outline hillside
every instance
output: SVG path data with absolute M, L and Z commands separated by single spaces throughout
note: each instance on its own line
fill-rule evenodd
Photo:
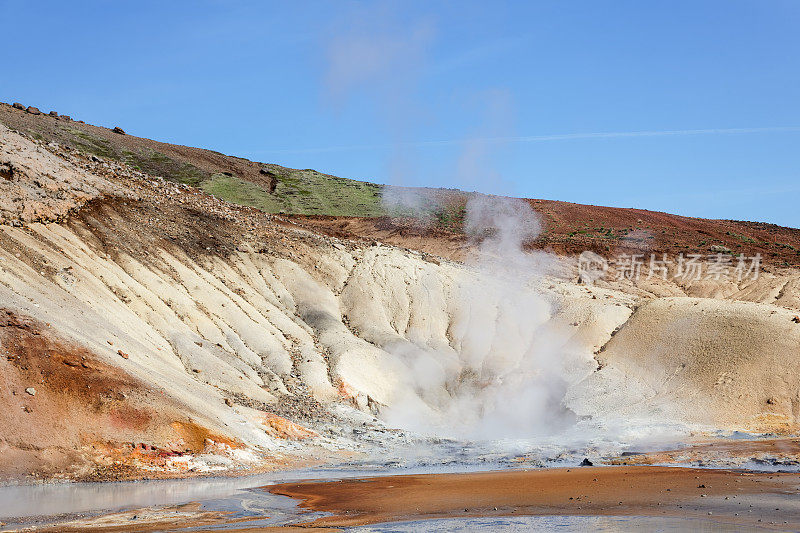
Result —
M 445 189 L 402 189 L 401 194 L 412 196 L 421 206 L 417 211 L 396 207 L 389 209 L 381 201 L 385 191 L 399 188 L 332 176 L 310 169 L 292 169 L 269 163 L 258 163 L 208 150 L 164 143 L 115 132 L 111 129 L 84 124 L 68 117 L 32 113 L 0 103 L 0 122 L 35 139 L 51 142 L 139 169 L 152 176 L 161 176 L 170 181 L 195 186 L 221 199 L 267 212 L 298 216 L 297 223 L 334 235 L 386 240 L 397 244 L 448 241 L 452 250 L 465 241 L 462 231 L 464 208 L 470 193 Z M 546 200 L 528 200 L 542 219 L 543 233 L 530 246 L 563 254 L 576 254 L 588 249 L 610 258 L 621 253 L 692 254 L 707 255 L 722 252 L 732 256 L 761 254 L 765 263 L 780 267 L 800 266 L 800 229 L 782 227 L 767 223 L 700 219 L 638 209 L 612 208 Z M 430 251 L 442 251 L 437 243 Z
M 443 462 L 461 442 L 539 437 L 560 442 L 557 460 L 575 460 L 599 438 L 608 459 L 628 447 L 631 435 L 712 435 L 721 430 L 796 434 L 800 427 L 798 353 L 800 342 L 800 270 L 784 266 L 791 256 L 783 250 L 758 277 L 715 279 L 608 279 L 590 285 L 580 279 L 575 252 L 585 244 L 608 243 L 607 254 L 643 246 L 689 246 L 688 239 L 751 235 L 738 251 L 796 239 L 797 231 L 768 225 L 691 219 L 641 211 L 495 198 L 482 207 L 488 222 L 472 235 L 439 226 L 460 218 L 420 218 L 288 216 L 226 201 L 197 187 L 145 172 L 140 164 L 117 160 L 125 141 L 159 148 L 173 163 L 226 172 L 258 180 L 264 165 L 194 149 L 163 145 L 80 124 L 73 128 L 110 140 L 100 156 L 68 139 L 50 140 L 42 132 L 64 135 L 74 123 L 3 107 L 3 119 L 32 125 L 20 133 L 0 124 L 0 421 L 0 479 L 122 479 L 252 471 L 359 460 L 406 461 L 424 449 Z M 523 248 L 531 205 L 547 224 L 544 234 Z M 525 253 L 560 246 L 565 253 Z M 491 220 L 499 211 L 511 216 L 501 224 Z M 333 188 L 334 177 L 314 176 Z M 654 238 L 635 233 L 637 225 Z M 702 250 L 710 241 L 690 245 Z

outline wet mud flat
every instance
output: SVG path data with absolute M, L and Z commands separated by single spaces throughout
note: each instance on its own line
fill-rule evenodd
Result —
M 523 515 L 532 516 L 628 516 L 700 519 L 725 524 L 798 530 L 800 522 L 800 473 L 770 473 L 712 469 L 646 466 L 620 466 L 616 467 L 588 467 L 453 474 L 410 475 L 279 484 L 266 487 L 271 493 L 299 499 L 304 509 L 332 513 L 302 525 L 346 527 L 412 520 Z
M 797 439 L 732 440 L 693 444 L 670 452 L 631 453 L 597 458 L 594 463 L 614 466 L 579 466 L 574 456 L 570 466 L 555 462 L 544 468 L 531 462 L 501 461 L 481 464 L 461 462 L 401 468 L 377 461 L 237 477 L 218 477 L 114 483 L 49 484 L 0 488 L 0 530 L 75 531 L 289 531 L 299 528 L 378 531 L 470 531 L 483 526 L 496 531 L 548 531 L 554 528 L 626 531 L 636 529 L 726 531 L 748 526 L 800 531 L 800 472 L 796 467 Z M 13 508 L 20 520 L 5 519 Z

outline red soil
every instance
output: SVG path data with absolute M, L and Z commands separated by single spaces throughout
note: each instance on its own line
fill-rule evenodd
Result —
M 713 255 L 724 247 L 734 255 L 744 254 L 747 258 L 761 253 L 763 263 L 775 266 L 800 266 L 800 230 L 764 223 L 692 218 L 645 210 L 584 205 L 550 200 L 527 200 L 542 219 L 543 233 L 528 246 L 533 249 L 545 249 L 561 254 L 578 254 L 587 249 L 609 258 L 622 253 L 668 254 L 672 256 L 692 254 Z M 456 228 L 452 231 L 406 219 L 315 216 L 297 216 L 290 217 L 296 223 L 335 237 L 377 240 L 458 260 L 463 258 L 469 239 Z
M 105 363 L 90 351 L 59 338 L 49 331 L 49 326 L 5 310 L 0 310 L 0 406 L 0 479 L 28 476 L 109 479 L 141 476 L 135 470 L 142 465 L 160 466 L 166 457 L 203 450 L 207 438 L 235 447 L 235 443 L 191 422 L 179 422 L 186 417 L 163 396 L 147 390 L 135 379 L 118 367 Z

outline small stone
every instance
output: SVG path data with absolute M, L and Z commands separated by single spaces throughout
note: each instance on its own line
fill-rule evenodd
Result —
M 25 389 L 25 391 L 26 393 L 32 396 L 35 396 L 36 394 L 36 389 L 32 387 L 29 387 Z
M 233 401 L 229 398 L 225 398 L 225 400 L 224 401 L 227 406 L 233 406 Z
M 117 353 L 124 359 L 129 359 L 129 355 L 121 350 L 118 350 Z
M 800 323 L 800 316 L 795 315 L 791 320 L 795 323 Z

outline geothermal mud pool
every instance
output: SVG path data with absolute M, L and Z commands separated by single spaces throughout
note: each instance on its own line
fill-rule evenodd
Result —
M 354 531 L 469 530 L 480 524 L 504 531 L 539 530 L 555 527 L 570 528 L 590 527 L 624 531 L 645 527 L 667 531 L 680 530 L 727 531 L 746 526 L 774 526 L 788 530 L 800 526 L 797 475 L 785 472 L 761 473 L 751 470 L 640 467 L 576 467 L 573 460 L 560 459 L 562 464 L 573 462 L 570 468 L 539 468 L 509 467 L 508 463 L 461 464 L 455 463 L 399 468 L 396 463 L 320 468 L 243 477 L 124 482 L 108 484 L 88 483 L 12 486 L 0 488 L 0 509 L 13 509 L 17 516 L 1 516 L 8 531 L 33 527 L 46 531 L 109 531 L 119 528 L 126 531 L 195 530 L 245 530 L 313 523 L 314 528 L 343 528 Z M 745 441 L 750 453 L 775 441 Z

